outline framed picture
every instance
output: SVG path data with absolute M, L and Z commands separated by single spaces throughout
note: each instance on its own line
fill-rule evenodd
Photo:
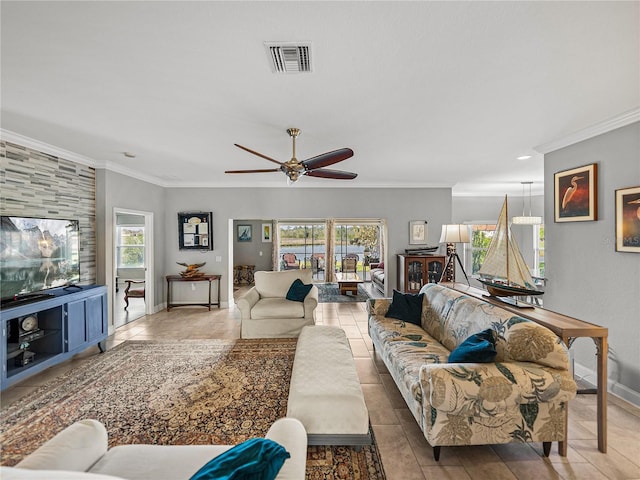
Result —
M 409 224 L 409 244 L 427 244 L 428 231 L 427 227 L 428 222 L 424 220 L 419 220 L 415 221 L 411 221 Z
M 237 228 L 237 241 L 240 242 L 251 242 L 252 240 L 252 226 L 250 225 L 238 225 Z
M 262 234 L 261 238 L 263 243 L 270 242 L 272 241 L 272 224 L 270 223 L 263 223 L 262 226 Z
M 615 190 L 616 239 L 616 251 L 640 253 L 640 186 Z
M 592 164 L 560 172 L 554 174 L 554 202 L 555 222 L 567 222 L 590 221 L 597 220 L 597 164 Z
M 178 214 L 178 237 L 180 250 L 213 250 L 212 212 L 182 212 Z

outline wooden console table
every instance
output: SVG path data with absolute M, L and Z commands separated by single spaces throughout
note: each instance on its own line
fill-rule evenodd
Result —
M 212 305 L 217 305 L 220 309 L 220 291 L 221 275 L 205 275 L 207 274 L 194 277 L 183 277 L 179 275 L 166 275 L 167 287 L 167 312 L 173 307 L 188 306 L 207 306 L 210 312 Z M 171 304 L 171 282 L 200 282 L 203 281 L 209 281 L 208 290 L 208 303 L 191 303 Z M 218 284 L 217 295 L 217 303 L 212 303 L 211 297 L 212 281 L 217 280 Z
M 443 283 L 443 285 L 503 308 L 522 317 L 543 325 L 560 337 L 569 349 L 577 337 L 590 337 L 594 342 L 596 347 L 597 365 L 597 414 L 598 450 L 605 454 L 607 450 L 607 367 L 608 345 L 608 329 L 606 328 L 538 307 L 528 308 L 519 308 L 489 297 L 487 291 L 459 283 Z M 560 442 L 559 449 L 561 455 L 566 455 L 566 442 Z M 590 393 L 584 391 L 578 393 Z

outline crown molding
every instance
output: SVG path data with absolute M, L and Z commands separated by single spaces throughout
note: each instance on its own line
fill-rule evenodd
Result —
M 156 185 L 163 187 L 170 186 L 156 177 L 145 175 L 133 170 L 111 162 L 105 161 L 98 161 L 89 157 L 25 136 L 21 134 L 0 128 L 0 138 L 5 141 L 19 145 L 53 156 L 98 169 L 104 169 Z
M 608 132 L 628 125 L 640 121 L 640 108 L 636 108 L 616 116 L 553 141 L 536 146 L 534 150 L 542 154 L 546 154 Z
M 3 140 L 51 155 L 57 157 L 66 159 L 80 164 L 98 168 L 104 168 L 105 165 L 90 158 L 46 143 L 31 138 L 5 129 L 0 129 L 0 135 Z

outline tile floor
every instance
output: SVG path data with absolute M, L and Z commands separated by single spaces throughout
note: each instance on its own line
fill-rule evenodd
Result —
M 610 396 L 608 412 L 609 419 L 608 454 L 602 454 L 597 449 L 595 411 L 595 395 L 580 395 L 570 406 L 568 457 L 559 457 L 556 443 L 549 458 L 543 458 L 541 444 L 521 444 L 463 447 L 443 447 L 440 462 L 433 461 L 432 452 L 381 360 L 374 358 L 372 344 L 367 334 L 367 317 L 364 303 L 322 303 L 317 310 L 317 324 L 337 325 L 344 329 L 350 341 L 373 427 L 388 480 L 479 479 L 503 480 L 510 479 L 528 480 L 557 479 L 640 479 L 640 409 Z M 108 346 L 112 347 L 128 339 L 239 338 L 239 312 L 235 309 L 215 309 L 210 312 L 204 309 L 183 307 L 140 318 L 118 329 L 108 340 Z M 97 347 L 93 347 L 61 365 L 49 369 L 2 392 L 1 405 L 8 405 L 65 371 L 98 354 Z

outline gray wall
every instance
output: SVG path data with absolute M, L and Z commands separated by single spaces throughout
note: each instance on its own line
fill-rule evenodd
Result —
M 615 252 L 615 189 L 640 185 L 640 123 L 635 123 L 545 155 L 545 185 L 546 251 L 548 287 L 544 299 L 546 308 L 609 328 L 609 380 L 612 391 L 640 405 L 640 253 Z M 559 223 L 553 223 L 554 173 L 592 163 L 598 163 L 598 221 Z M 574 344 L 576 371 L 579 375 L 588 374 L 590 383 L 594 383 L 595 359 L 593 342 L 589 339 L 579 339 Z
M 165 233 L 165 188 L 103 169 L 98 169 L 96 177 L 96 198 L 98 213 L 96 220 L 96 225 L 99 241 L 97 282 L 108 286 L 110 306 L 109 310 L 110 326 L 112 322 L 114 284 L 109 272 L 113 272 L 114 264 L 113 248 L 114 242 L 113 234 L 114 230 L 114 212 L 115 208 L 153 213 L 154 269 L 155 291 L 153 297 L 148 297 L 146 301 L 153 301 L 154 310 L 162 308 L 165 296 L 164 285 L 166 244 Z M 177 213 L 173 223 L 175 228 L 174 235 L 177 244 Z
M 243 219 L 234 221 L 233 230 L 233 265 L 255 265 L 254 271 L 268 270 L 272 270 L 272 258 L 273 242 L 263 242 L 261 237 L 262 231 L 262 224 L 266 223 L 272 225 L 272 220 L 267 220 Z M 252 242 L 238 242 L 236 233 L 238 225 L 252 225 Z
M 224 188 L 166 188 L 166 228 L 164 234 L 168 239 L 165 264 L 165 273 L 179 273 L 179 268 L 174 261 L 183 261 L 189 263 L 207 261 L 206 272 L 224 275 L 221 294 L 223 301 L 228 300 L 231 293 L 229 271 L 234 260 L 229 260 L 229 240 L 233 241 L 236 232 L 229 232 L 229 220 L 262 218 L 279 219 L 332 218 L 378 218 L 386 220 L 389 232 L 387 250 L 388 256 L 388 289 L 396 287 L 396 263 L 394 255 L 409 247 L 408 241 L 409 221 L 414 220 L 428 220 L 428 244 L 437 246 L 442 224 L 449 222 L 451 217 L 451 190 L 447 188 L 423 189 L 388 189 L 306 188 L 301 184 L 293 187 L 244 189 Z M 178 250 L 176 227 L 177 211 L 200 210 L 213 211 L 215 251 L 209 252 L 186 252 Z

